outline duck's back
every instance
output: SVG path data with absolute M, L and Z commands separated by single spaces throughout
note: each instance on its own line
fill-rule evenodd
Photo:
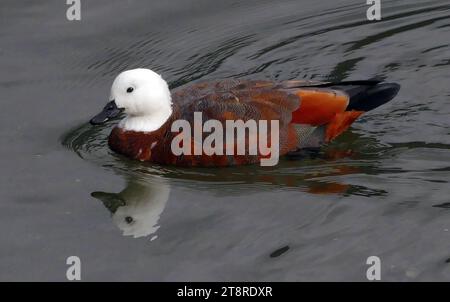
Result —
M 188 156 L 184 155 L 177 159 L 176 165 L 198 165 L 202 166 L 233 165 L 256 163 L 269 155 L 262 154 L 257 147 L 257 154 L 249 154 L 249 147 L 258 145 L 260 141 L 260 122 L 267 124 L 267 129 L 261 135 L 265 135 L 264 141 L 271 143 L 271 122 L 276 121 L 278 125 L 279 154 L 283 155 L 296 148 L 298 141 L 295 129 L 291 123 L 292 112 L 299 108 L 300 102 L 299 96 L 287 90 L 281 88 L 275 83 L 269 81 L 223 80 L 222 81 L 204 82 L 191 85 L 175 90 L 172 95 L 172 99 L 174 107 L 174 115 L 179 119 L 188 121 L 190 125 L 197 125 L 195 121 L 196 113 L 201 113 L 202 123 L 213 120 L 218 122 L 222 125 L 223 133 L 222 155 L 194 155 Z M 226 155 L 227 151 L 226 136 L 234 134 L 227 131 L 227 121 L 233 122 L 241 121 L 248 126 L 250 121 L 258 126 L 257 132 L 246 132 L 246 137 L 242 141 L 236 136 L 234 140 L 234 150 L 233 155 Z M 236 149 L 239 143 L 245 144 L 246 155 L 239 155 Z M 194 139 L 194 126 L 192 126 L 191 138 L 193 146 L 197 143 Z M 212 133 L 202 131 L 202 142 Z

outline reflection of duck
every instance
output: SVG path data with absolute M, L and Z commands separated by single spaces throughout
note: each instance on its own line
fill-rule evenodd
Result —
M 158 222 L 169 198 L 170 190 L 169 178 L 179 179 L 177 183 L 200 190 L 205 190 L 222 195 L 225 193 L 230 196 L 242 193 L 244 188 L 246 193 L 265 190 L 272 190 L 274 185 L 314 194 L 384 195 L 386 192 L 357 185 L 353 185 L 342 182 L 336 178 L 357 173 L 375 174 L 377 167 L 368 165 L 365 159 L 363 165 L 359 165 L 358 153 L 350 150 L 351 146 L 356 147 L 354 142 L 347 146 L 345 142 L 340 142 L 339 147 L 332 145 L 322 149 L 318 153 L 312 150 L 304 154 L 295 154 L 302 157 L 303 161 L 284 161 L 278 166 L 271 169 L 250 166 L 246 166 L 224 169 L 183 169 L 177 168 L 156 170 L 150 166 L 144 165 L 131 161 L 123 161 L 118 158 L 114 166 L 120 174 L 126 173 L 127 187 L 118 193 L 94 192 L 91 195 L 103 202 L 104 206 L 111 212 L 113 221 L 123 232 L 124 236 L 142 237 L 155 234 L 159 227 Z M 362 142 L 360 148 L 365 148 L 364 155 L 370 154 L 377 159 L 382 149 L 376 148 L 373 140 L 366 138 L 348 140 Z M 351 132 L 346 135 L 356 135 Z M 157 172 L 161 176 L 154 176 Z
M 139 180 L 133 179 L 129 181 L 126 188 L 119 193 L 92 192 L 92 196 L 102 201 L 107 208 L 111 211 L 114 223 L 122 230 L 124 236 L 133 236 L 134 238 L 146 236 L 153 234 L 159 229 L 158 221 L 164 209 L 169 197 L 170 190 L 170 186 L 164 179 L 152 177 L 150 179 L 144 180 Z
M 399 90 L 398 84 L 375 81 L 360 81 L 333 83 L 326 83 L 302 81 L 287 81 L 276 83 L 269 81 L 229 80 L 199 83 L 187 86 L 171 93 L 166 82 L 156 73 L 147 69 L 136 69 L 123 72 L 114 81 L 111 90 L 110 101 L 101 112 L 91 120 L 91 124 L 100 124 L 124 111 L 127 115 L 112 132 L 109 138 L 109 144 L 112 150 L 131 158 L 161 164 L 169 164 L 181 166 L 218 166 L 237 165 L 262 162 L 269 156 L 284 155 L 305 147 L 317 147 L 332 140 L 343 132 L 363 113 L 373 109 L 391 100 Z M 226 122 L 237 120 L 259 123 L 270 121 L 279 121 L 279 130 L 276 134 L 279 148 L 261 152 L 261 141 L 269 142 L 273 146 L 272 140 L 275 136 L 272 129 L 263 134 L 254 132 L 241 141 L 235 137 L 225 143 L 219 143 L 224 140 L 223 130 L 213 138 L 209 137 L 213 129 L 215 135 L 219 128 L 226 129 Z M 205 121 L 212 121 L 206 133 L 195 134 L 202 125 L 196 125 L 195 112 L 201 113 Z M 194 133 L 172 132 L 173 124 L 182 119 Z M 238 143 L 243 143 L 245 152 L 241 156 L 232 151 Z M 172 149 L 172 142 L 178 142 L 178 146 L 183 149 L 183 155 L 177 154 Z M 249 148 L 256 145 L 260 148 L 250 155 Z M 210 144 L 201 143 L 208 137 Z

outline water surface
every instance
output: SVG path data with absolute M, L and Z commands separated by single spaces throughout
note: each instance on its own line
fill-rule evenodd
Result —
M 268 1 L 234 1 L 178 0 L 150 4 L 146 1 L 82 1 L 82 21 L 67 22 L 65 1 L 4 1 L 0 4 L 1 161 L 0 204 L 0 280 L 66 280 L 66 258 L 74 254 L 82 259 L 82 280 L 206 281 L 213 280 L 331 281 L 366 280 L 366 258 L 374 254 L 381 258 L 383 281 L 450 280 L 450 198 L 450 4 L 446 1 L 382 1 L 382 22 L 366 21 L 366 0 L 327 1 L 290 0 Z M 107 148 L 106 138 L 114 122 L 95 128 L 86 123 L 107 101 L 111 82 L 121 70 L 147 66 L 163 74 L 172 88 L 195 81 L 233 77 L 280 80 L 307 79 L 336 81 L 377 77 L 400 83 L 403 87 L 395 100 L 362 117 L 349 131 L 317 154 L 306 154 L 298 160 L 282 160 L 278 166 L 267 168 L 255 166 L 220 169 L 182 169 L 137 163 L 114 154 Z

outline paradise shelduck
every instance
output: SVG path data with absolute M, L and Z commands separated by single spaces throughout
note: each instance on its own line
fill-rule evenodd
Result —
M 158 74 L 148 69 L 135 69 L 121 72 L 113 82 L 109 102 L 100 113 L 90 120 L 91 124 L 102 124 L 124 112 L 125 116 L 113 129 L 108 140 L 111 150 L 133 159 L 161 164 L 184 166 L 226 166 L 259 163 L 273 156 L 282 156 L 309 147 L 317 147 L 334 139 L 347 129 L 360 115 L 393 99 L 401 87 L 395 83 L 385 83 L 378 80 L 352 81 L 334 83 L 298 80 L 291 80 L 279 82 L 237 79 L 203 82 L 182 86 L 171 92 L 165 80 Z M 257 133 L 252 133 L 251 125 L 265 126 L 257 129 Z M 228 137 L 229 128 L 234 136 Z M 262 149 L 262 140 L 266 145 L 266 149 Z M 196 123 L 201 116 L 201 124 Z M 187 131 L 183 126 L 190 126 Z M 240 146 L 245 148 L 243 154 Z

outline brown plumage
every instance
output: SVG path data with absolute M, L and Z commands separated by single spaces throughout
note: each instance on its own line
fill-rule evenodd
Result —
M 226 120 L 259 121 L 264 120 L 268 121 L 279 120 L 279 155 L 281 156 L 305 146 L 318 146 L 333 139 L 347 129 L 354 120 L 364 112 L 361 97 L 376 97 L 375 93 L 384 92 L 387 88 L 396 90 L 382 97 L 391 99 L 398 92 L 398 85 L 377 90 L 371 94 L 369 90 L 380 86 L 378 81 L 370 81 L 339 83 L 325 83 L 306 81 L 287 81 L 279 83 L 268 81 L 234 80 L 221 80 L 223 81 L 202 82 L 181 87 L 172 92 L 173 114 L 157 131 L 149 132 L 126 131 L 116 126 L 109 137 L 109 145 L 112 150 L 133 159 L 161 164 L 184 166 L 225 166 L 258 163 L 264 156 L 258 151 L 257 155 L 205 155 L 202 150 L 202 155 L 174 155 L 171 150 L 171 142 L 179 133 L 170 131 L 174 120 L 183 119 L 194 125 L 194 112 L 202 112 L 204 122 L 212 119 L 220 121 L 224 129 Z M 247 135 L 245 141 L 246 151 L 251 144 L 258 143 L 258 137 L 251 137 Z M 196 143 L 193 138 L 194 127 L 192 127 L 191 154 Z M 351 93 L 355 87 L 362 87 L 355 96 Z M 266 141 L 270 143 L 270 130 Z M 210 133 L 203 133 L 203 140 Z M 225 154 L 226 144 L 222 147 Z M 385 99 L 378 102 L 384 103 Z

